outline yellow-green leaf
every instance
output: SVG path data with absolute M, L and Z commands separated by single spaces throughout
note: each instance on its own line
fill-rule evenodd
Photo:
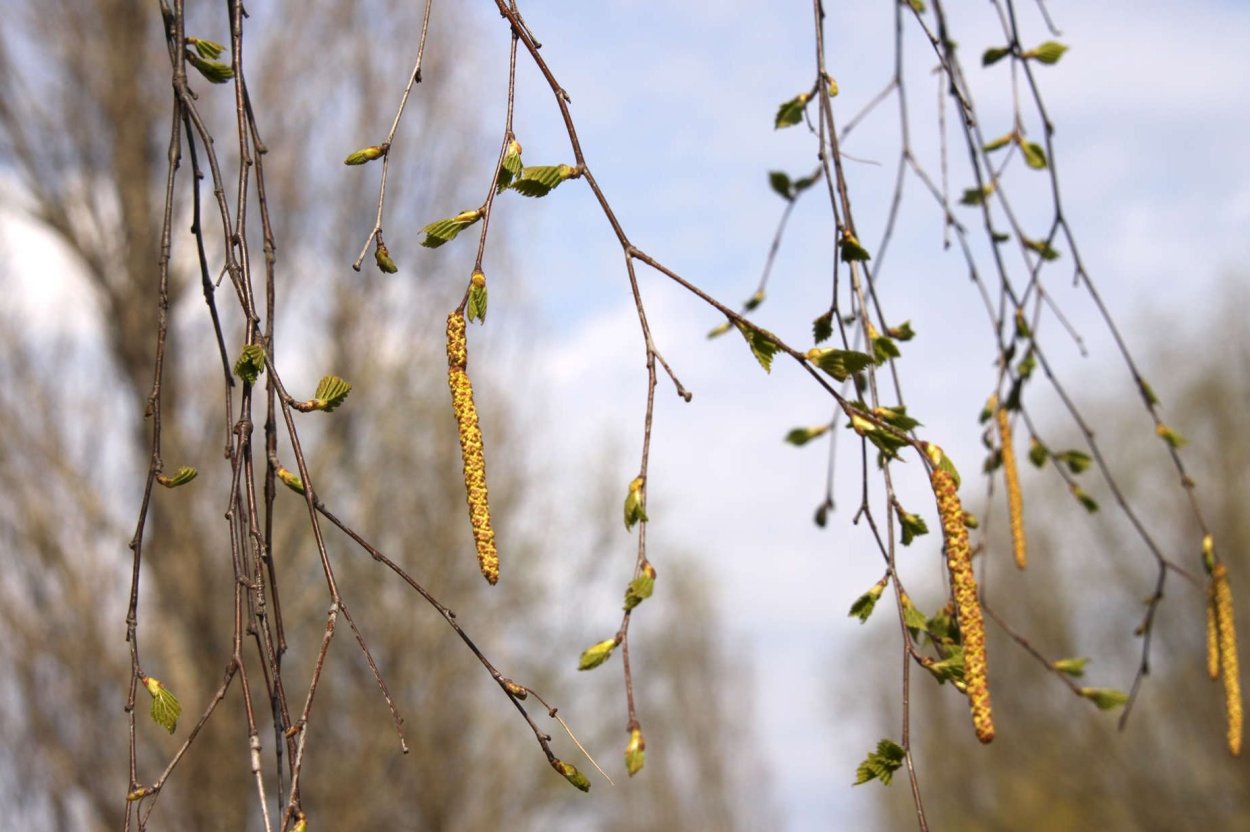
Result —
M 347 156 L 343 164 L 351 166 L 362 165 L 381 157 L 384 153 L 384 149 L 380 146 L 370 146 L 356 150 Z
M 583 671 L 592 669 L 601 665 L 609 658 L 617 645 L 616 639 L 612 638 L 597 643 L 583 651 L 579 658 L 578 670 Z
M 247 344 L 242 350 L 234 366 L 234 373 L 248 384 L 254 384 L 259 376 L 263 372 L 265 365 L 265 355 L 263 347 L 257 344 Z
M 331 412 L 341 405 L 352 389 L 352 385 L 339 377 L 331 375 L 326 375 L 320 380 L 314 395 L 315 408 L 327 412 Z
M 645 740 L 639 728 L 633 728 L 630 733 L 630 739 L 624 754 L 627 771 L 630 778 L 643 768 L 645 761 Z
M 189 482 L 197 476 L 198 472 L 196 468 L 189 466 L 182 466 L 175 472 L 173 476 L 158 475 L 157 480 L 161 485 L 167 488 L 176 488 Z
M 151 716 L 156 723 L 172 734 L 176 729 L 177 722 L 181 712 L 181 707 L 177 699 L 162 682 L 153 677 L 145 676 L 141 680 L 152 697 Z
M 1127 694 L 1119 690 L 1107 688 L 1080 688 L 1080 695 L 1092 701 L 1100 710 L 1111 710 L 1126 704 L 1129 698 Z
M 805 92 L 781 104 L 775 118 L 775 130 L 796 125 L 802 120 L 803 112 L 807 103 L 810 99 L 810 94 Z
M 1057 63 L 1069 47 L 1061 43 L 1054 41 L 1047 41 L 1024 53 L 1024 58 L 1033 58 L 1044 64 L 1051 65 Z
M 573 765 L 556 759 L 551 765 L 574 786 L 584 792 L 589 792 L 591 785 L 587 777 L 583 774 Z

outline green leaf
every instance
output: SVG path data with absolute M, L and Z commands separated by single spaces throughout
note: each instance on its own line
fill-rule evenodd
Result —
M 984 145 L 982 149 L 986 152 L 992 152 L 1008 145 L 1016 138 L 1016 134 L 1012 132 L 999 137 Z
M 779 346 L 759 331 L 742 322 L 738 322 L 737 326 L 750 348 L 756 359 L 766 372 L 771 372 L 771 366 L 774 355 L 779 350 Z
M 630 611 L 652 595 L 654 590 L 654 575 L 645 572 L 630 582 L 625 593 L 624 610 Z
M 1021 149 L 1026 163 L 1030 168 L 1037 169 L 1045 169 L 1047 166 L 1047 159 L 1044 150 L 1039 144 L 1031 142 L 1026 142 L 1022 139 L 1019 139 L 1019 145 Z
M 817 318 L 813 321 L 812 328 L 814 342 L 818 344 L 823 342 L 832 336 L 832 309 Z
M 808 176 L 793 181 L 793 191 L 795 197 L 819 181 L 822 172 L 818 168 L 815 172 Z
M 488 302 L 488 294 L 485 275 L 480 271 L 476 271 L 472 274 L 467 306 L 467 321 L 484 323 L 486 315 Z
M 305 494 L 305 488 L 301 478 L 295 473 L 283 467 L 279 467 L 275 473 L 278 478 L 290 489 L 301 495 Z
M 389 254 L 388 248 L 379 239 L 376 244 L 375 251 L 375 261 L 380 271 L 384 273 L 393 274 L 398 271 L 397 266 Z
M 888 335 L 896 340 L 906 342 L 912 340 L 915 334 L 909 320 L 897 326 L 888 328 L 886 331 Z
M 509 145 L 502 160 L 496 184 L 497 193 L 507 188 L 521 172 L 523 167 L 521 156 L 521 145 L 514 138 Z
M 263 347 L 258 344 L 249 344 L 244 346 L 234 366 L 234 373 L 245 382 L 250 385 L 254 384 L 259 376 L 263 372 L 265 364 L 265 355 Z
M 785 441 L 796 446 L 802 446 L 826 433 L 830 428 L 832 424 L 826 424 L 821 426 L 807 427 L 796 427 L 789 431 L 785 437 Z
M 875 751 L 869 753 L 863 762 L 857 767 L 855 785 L 859 785 L 874 779 L 880 780 L 884 786 L 891 782 L 893 773 L 901 767 L 905 758 L 905 752 L 901 746 L 889 739 L 883 739 L 878 743 Z
M 1039 254 L 1044 261 L 1052 261 L 1059 258 L 1060 253 L 1049 245 L 1046 241 L 1033 239 L 1022 237 L 1021 242 L 1027 248 Z
M 577 173 L 575 168 L 566 164 L 559 165 L 523 167 L 520 174 L 510 186 L 514 190 L 526 197 L 543 197 L 563 182 L 574 177 Z
M 589 792 L 591 785 L 588 778 L 573 765 L 556 759 L 551 765 L 574 786 L 584 792 Z
M 1159 401 L 1151 385 L 1144 379 L 1139 379 L 1139 383 L 1142 394 L 1149 405 L 1153 407 L 1159 403 Z
M 794 186 L 788 174 L 782 171 L 770 171 L 768 175 L 770 185 L 775 192 L 784 199 L 788 201 L 793 201 L 795 194 Z
M 1022 380 L 1030 377 L 1037 364 L 1037 358 L 1033 349 L 1029 349 L 1025 356 L 1019 363 L 1017 367 L 1017 373 Z
M 706 337 L 710 340 L 718 337 L 726 333 L 732 329 L 733 325 L 732 320 L 726 320 L 725 322 L 715 327 L 707 333 Z
M 909 431 L 923 424 L 906 413 L 906 407 L 901 405 L 891 407 L 881 406 L 873 409 L 872 414 L 882 421 L 900 431 Z
M 1011 53 L 1010 47 L 996 47 L 985 50 L 982 57 L 982 65 L 986 67 L 993 65 Z
M 1057 63 L 1069 47 L 1061 43 L 1054 41 L 1047 41 L 1034 48 L 1024 53 L 1024 58 L 1033 58 L 1044 64 L 1051 65 Z
M 224 45 L 213 41 L 192 36 L 187 36 L 186 41 L 189 45 L 193 46 L 199 56 L 206 59 L 214 59 L 219 57 L 225 49 Z
M 785 128 L 798 124 L 802 119 L 804 109 L 810 98 L 810 94 L 805 92 L 781 104 L 775 118 L 775 129 Z
M 923 0 L 907 0 L 909 6 L 917 13 L 922 13 L 926 10 L 926 6 Z
M 1067 658 L 1054 661 L 1051 666 L 1054 670 L 1074 678 L 1083 676 L 1085 667 L 1090 660 L 1084 657 L 1078 658 Z
M 188 466 L 182 466 L 175 472 L 173 476 L 157 475 L 156 480 L 163 486 L 167 488 L 175 488 L 194 480 L 198 473 L 196 468 Z
M 231 67 L 214 60 L 206 60 L 191 52 L 186 52 L 186 60 L 210 82 L 216 84 L 225 84 L 235 76 Z
M 429 248 L 437 248 L 455 238 L 461 231 L 477 222 L 483 216 L 479 210 L 468 210 L 460 213 L 453 217 L 437 220 L 422 228 L 419 233 L 425 234 L 425 238 L 421 242 L 421 246 Z
M 639 728 L 633 728 L 630 734 L 630 739 L 624 755 L 628 774 L 632 777 L 643 768 L 645 761 L 645 741 Z
M 1045 445 L 1034 437 L 1031 437 L 1028 455 L 1029 460 L 1035 467 L 1039 468 L 1043 467 L 1050 454 Z
M 844 233 L 841 241 L 840 252 L 840 257 L 843 262 L 858 262 L 867 261 L 871 259 L 869 252 L 863 247 L 855 236 L 849 233 Z
M 649 520 L 643 506 L 643 486 L 645 481 L 641 476 L 633 480 L 628 487 L 626 499 L 624 505 L 624 521 L 626 530 L 630 531 L 637 522 Z
M 1098 503 L 1078 486 L 1073 485 L 1070 490 L 1074 496 L 1089 513 L 1094 513 L 1098 511 L 1099 507 Z
M 877 335 L 871 339 L 874 361 L 877 365 L 881 365 L 891 359 L 901 358 L 901 354 L 895 342 L 890 337 Z
M 980 206 L 993 194 L 994 188 L 991 184 L 980 188 L 969 188 L 964 190 L 960 200 L 960 204 L 971 206 Z
M 344 162 L 345 165 L 353 166 L 362 165 L 381 157 L 384 153 L 384 149 L 380 146 L 369 146 L 355 151 L 347 156 Z
M 858 618 L 864 624 L 871 615 L 877 602 L 881 596 L 887 584 L 887 579 L 883 578 L 855 601 L 851 606 L 848 616 Z
M 339 377 L 328 374 L 321 379 L 314 394 L 315 408 L 326 412 L 331 412 L 341 405 L 350 392 L 352 385 Z
M 1092 463 L 1092 459 L 1090 455 L 1082 451 L 1074 449 L 1055 454 L 1055 459 L 1067 465 L 1072 474 L 1080 474 L 1087 470 Z
M 1111 710 L 1122 706 L 1128 702 L 1129 695 L 1116 689 L 1104 688 L 1087 688 L 1080 688 L 1080 695 L 1092 701 L 1100 710 Z
M 1161 423 L 1156 426 L 1156 434 L 1170 447 L 1177 450 L 1187 444 L 1188 440 L 1167 425 Z
M 852 375 L 865 369 L 873 363 L 873 358 L 867 354 L 859 351 L 823 348 L 813 348 L 806 353 L 806 358 L 837 381 L 844 381 Z
M 753 311 L 765 300 L 765 292 L 761 289 L 754 293 L 744 304 L 744 310 L 748 312 Z
M 929 530 L 925 521 L 922 517 L 916 514 L 900 513 L 899 517 L 902 531 L 901 539 L 902 545 L 909 546 L 916 537 L 928 534 Z
M 597 643 L 583 651 L 579 658 L 578 670 L 583 671 L 593 669 L 603 664 L 611 655 L 617 645 L 616 639 L 612 638 Z
M 151 718 L 159 725 L 164 728 L 171 734 L 175 732 L 178 719 L 181 712 L 181 707 L 177 699 L 162 682 L 153 677 L 145 676 L 142 681 L 152 697 Z
M 918 635 L 919 632 L 928 632 L 928 618 L 911 602 L 910 598 L 905 595 L 903 597 L 903 611 L 904 623 L 909 629 L 913 631 L 913 635 Z

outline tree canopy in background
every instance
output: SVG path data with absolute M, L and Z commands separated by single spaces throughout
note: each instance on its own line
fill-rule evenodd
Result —
M 1028 826 L 1134 828 L 1247 824 L 1241 744 L 1241 702 L 1232 599 L 1244 593 L 1243 450 L 1232 421 L 1247 394 L 1220 376 L 1228 361 L 1185 367 L 1186 384 L 1152 383 L 1131 344 L 1102 300 L 1063 202 L 1062 156 L 1043 90 L 1070 48 L 1041 3 L 991 2 L 1002 36 L 988 44 L 964 42 L 941 2 L 894 4 L 894 72 L 863 108 L 846 109 L 827 36 L 840 11 L 811 4 L 808 73 L 780 80 L 773 129 L 806 137 L 811 168 L 766 171 L 778 224 L 762 236 L 763 276 L 727 303 L 632 233 L 599 170 L 557 48 L 529 27 L 517 2 L 496 1 L 490 21 L 441 3 L 143 4 L 59 1 L 19 4 L 0 39 L 0 182 L 21 216 L 55 240 L 85 289 L 83 330 L 56 338 L 3 309 L 0 415 L 7 429 L 0 528 L 13 558 L 2 585 L 6 667 L 0 722 L 0 798 L 14 822 L 59 828 L 562 828 L 767 829 L 779 824 L 772 772 L 754 754 L 750 667 L 726 637 L 707 551 L 683 555 L 651 533 L 658 515 L 681 516 L 681 498 L 656 501 L 651 444 L 662 396 L 698 408 L 671 330 L 657 328 L 646 277 L 656 276 L 723 320 L 707 336 L 783 384 L 808 384 L 824 404 L 784 437 L 804 453 L 828 452 L 828 488 L 812 502 L 818 527 L 863 529 L 880 570 L 848 612 L 888 638 L 867 671 L 886 719 L 856 772 L 831 772 L 832 782 L 882 790 L 884 824 L 930 828 Z M 618 280 L 636 310 L 641 389 L 637 467 L 607 453 L 578 463 L 605 487 L 561 513 L 524 405 L 531 369 L 502 356 L 527 337 L 496 278 L 518 241 L 505 229 L 533 205 L 555 203 L 577 188 L 619 246 Z M 935 244 L 959 255 L 990 338 L 968 353 L 948 320 L 902 316 L 879 287 L 902 247 Z M 1090 305 L 1127 385 L 1112 401 L 1090 400 L 1054 356 L 1085 343 L 1054 287 L 1070 282 Z M 898 143 L 880 153 L 894 184 L 883 214 L 861 210 L 867 181 L 841 143 L 867 122 L 889 117 Z M 980 416 L 980 459 L 958 437 L 933 434 L 907 391 L 932 368 L 951 383 L 944 398 Z M 795 215 L 826 217 L 823 274 L 773 273 Z M 795 340 L 766 318 L 777 281 L 813 281 L 824 295 Z M 509 50 L 498 110 L 465 106 L 480 53 Z M 513 118 L 537 88 L 562 147 L 528 145 Z M 910 64 L 919 62 L 940 84 L 937 123 L 915 124 Z M 971 71 L 999 73 L 993 117 L 974 99 Z M 915 234 L 903 200 L 927 205 L 937 224 Z M 554 539 L 545 527 L 573 514 L 595 519 Z M 1183 754 L 1182 773 L 1130 760 Z M 835 481 L 860 483 L 853 505 L 835 503 Z M 1101 551 L 1096 570 L 1069 555 L 1074 546 Z M 1100 711 L 1114 711 L 1132 739 L 1115 738 Z M 602 566 L 619 558 L 630 546 L 628 579 Z M 1103 776 L 1072 777 L 1074 754 Z

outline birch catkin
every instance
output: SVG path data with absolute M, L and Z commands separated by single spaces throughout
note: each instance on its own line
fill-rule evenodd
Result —
M 964 677 L 976 736 L 983 743 L 989 743 L 994 737 L 987 669 L 985 631 L 971 559 L 971 549 L 963 511 L 953 477 L 947 470 L 935 467 L 931 476 L 931 483 L 937 502 L 943 530 L 945 552 L 961 635 L 964 659 Z
M 1015 562 L 1018 568 L 1024 570 L 1027 566 L 1027 553 L 1019 472 L 1012 437 L 1009 414 L 1006 408 L 1000 407 L 995 411 L 1000 438 L 1002 462 L 1008 501 L 1010 526 Z
M 489 510 L 482 437 L 467 368 L 466 322 L 460 311 L 454 311 L 448 315 L 447 330 L 448 379 L 461 447 L 467 500 L 480 568 L 488 583 L 495 584 L 499 576 L 499 564 Z
M 1227 739 L 1230 753 L 1235 756 L 1240 755 L 1243 729 L 1243 706 L 1240 688 L 1239 669 L 1231 591 L 1224 563 L 1216 563 L 1212 570 L 1213 590 L 1218 636 L 1219 657 L 1221 672 L 1226 698 L 1227 724 Z

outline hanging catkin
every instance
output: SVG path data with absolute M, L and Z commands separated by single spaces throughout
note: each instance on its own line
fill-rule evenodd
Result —
M 461 446 L 466 495 L 481 573 L 492 585 L 497 582 L 499 575 L 499 564 L 489 510 L 483 444 L 471 383 L 467 371 L 466 322 L 460 311 L 454 311 L 448 315 L 447 331 L 448 378 Z

